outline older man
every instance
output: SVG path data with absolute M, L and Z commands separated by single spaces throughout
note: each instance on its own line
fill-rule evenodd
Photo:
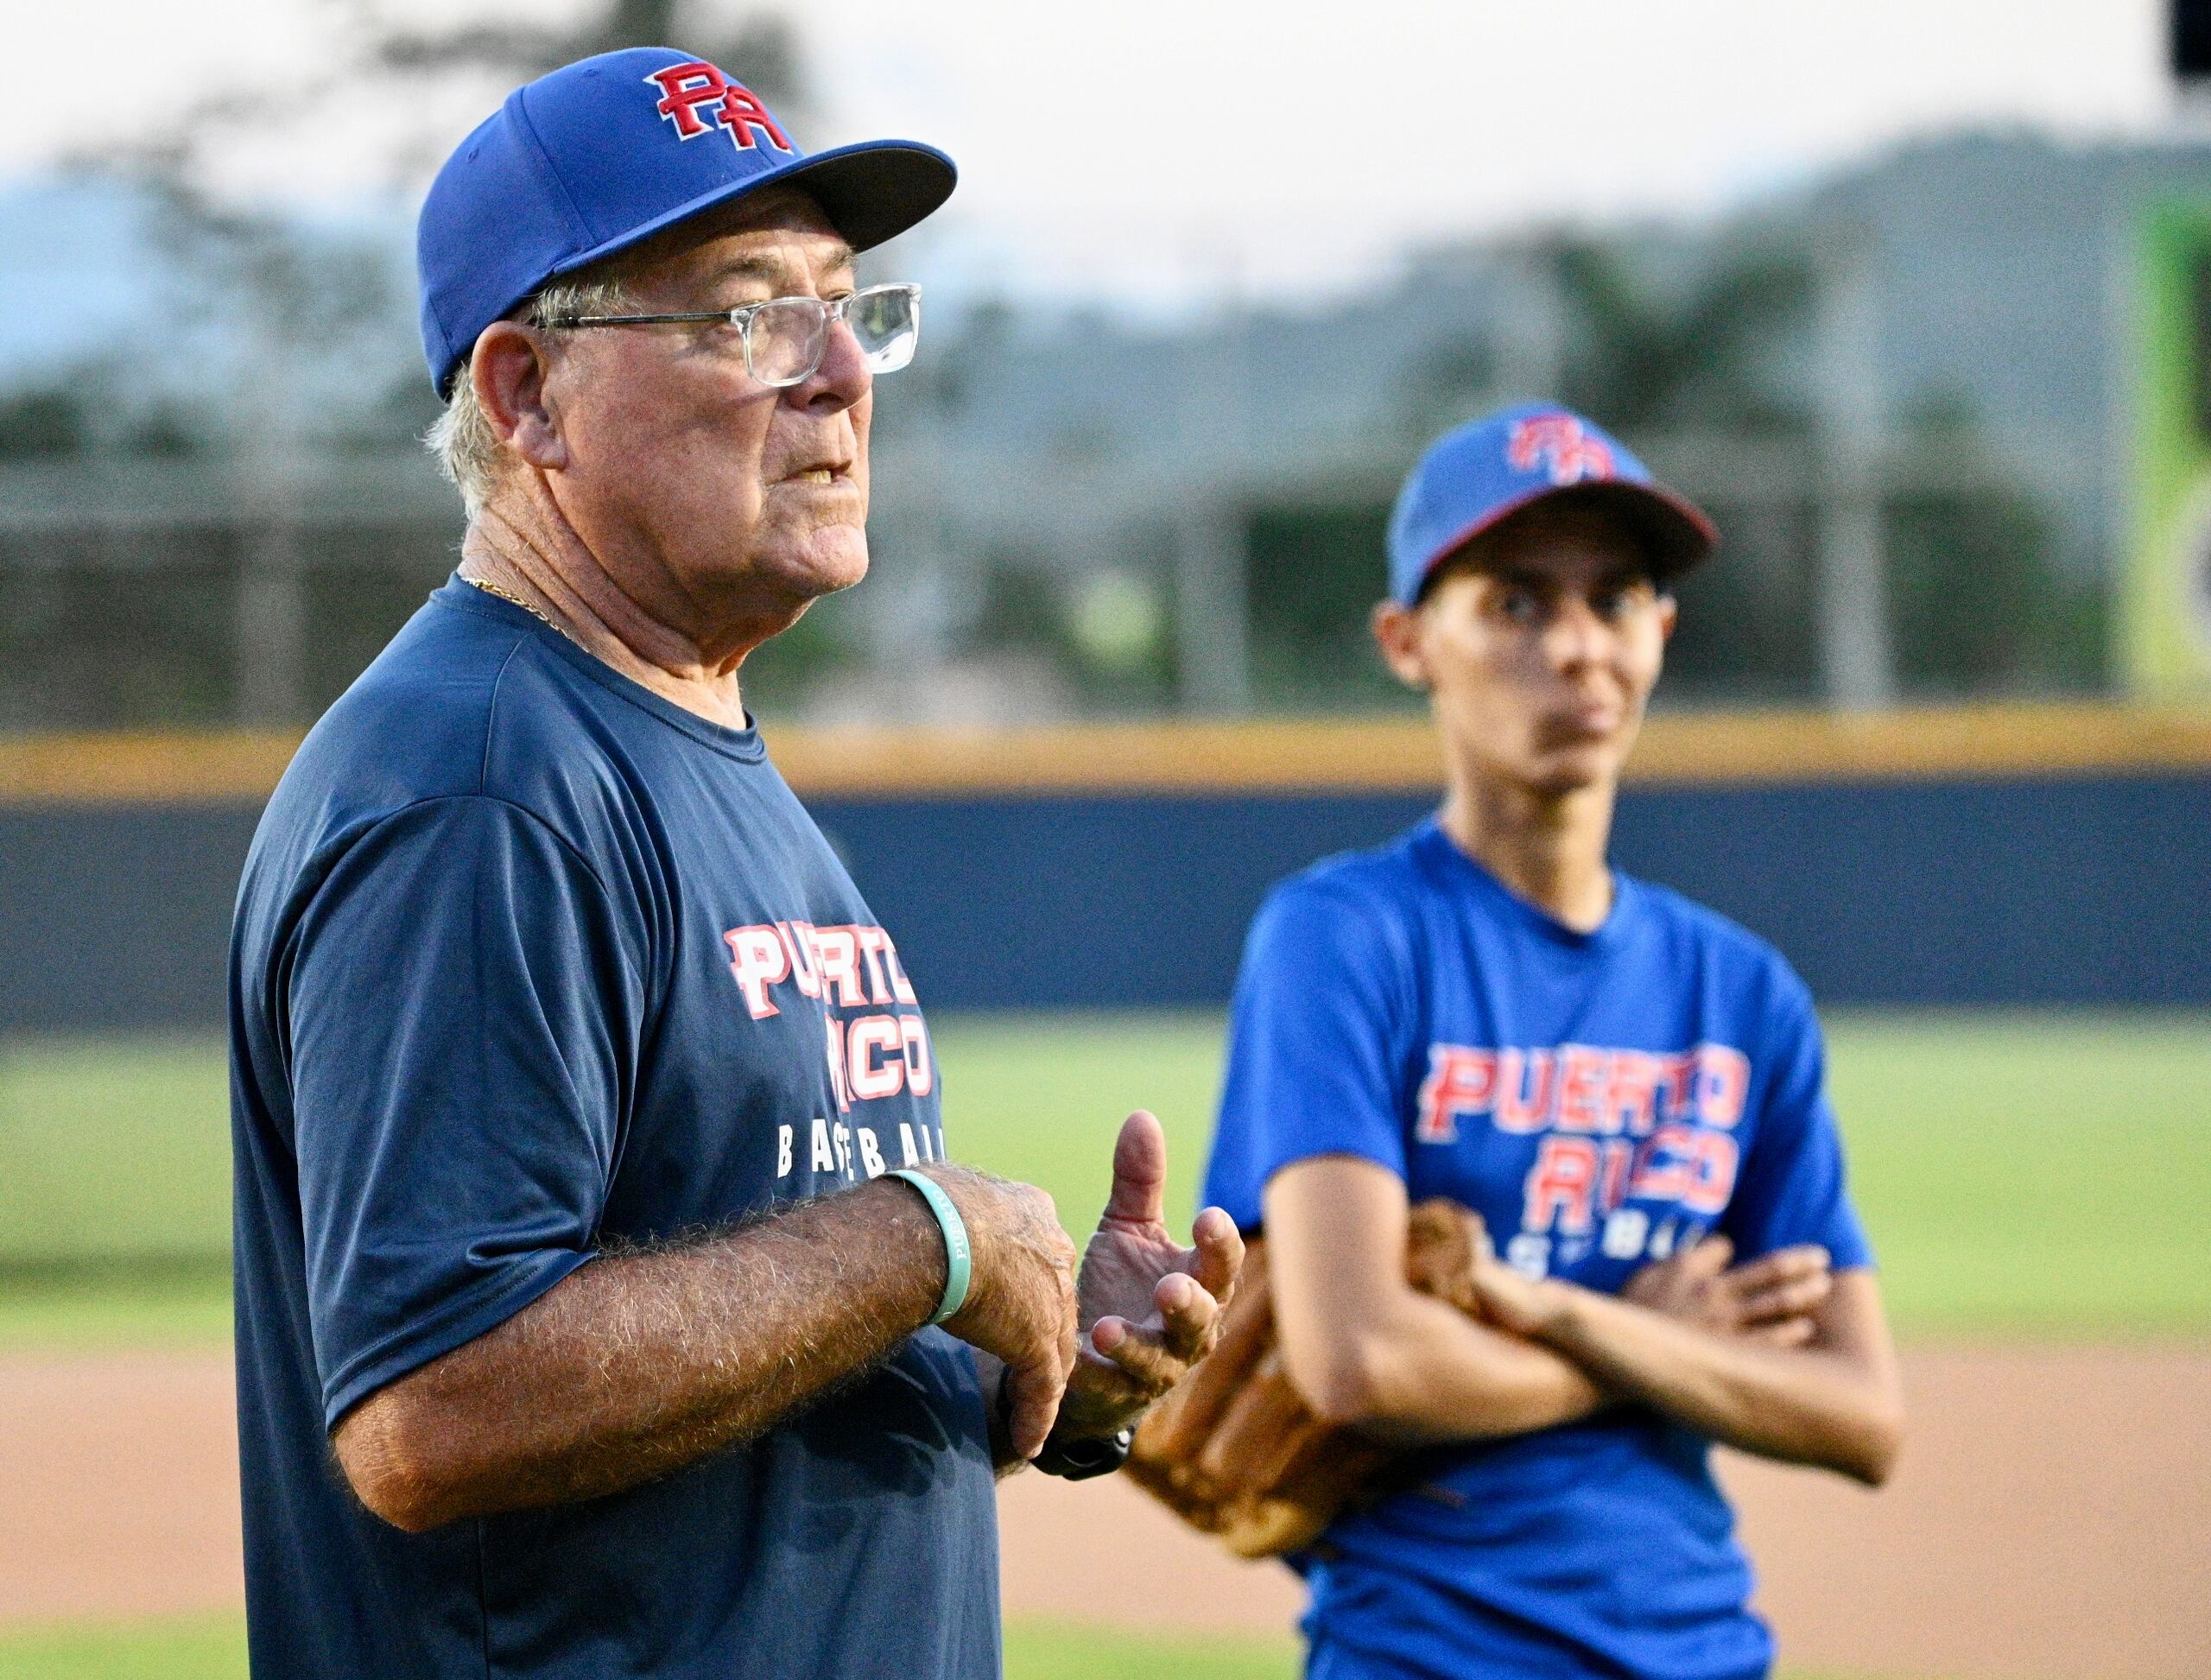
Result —
M 941 153 L 891 141 L 806 157 L 757 98 L 712 66 L 662 48 L 589 59 L 523 88 L 447 162 L 421 220 L 424 340 L 447 412 L 434 435 L 471 513 L 460 567 L 313 732 L 270 804 L 246 868 L 232 954 L 239 1397 L 250 1623 L 257 1675 L 995 1676 L 998 1664 L 993 1470 L 1030 1458 L 1064 1474 L 1112 1468 L 1134 1413 L 1204 1348 L 1241 1254 L 1232 1223 L 1208 1211 L 1185 1251 L 1161 1221 L 1162 1137 L 1148 1115 L 1123 1128 L 1107 1212 L 1080 1270 L 1043 1194 L 947 1164 L 931 1043 L 895 945 L 767 758 L 738 691 L 744 656 L 865 570 L 871 380 L 910 358 L 919 320 L 913 288 L 854 288 L 853 257 L 935 209 L 954 179 Z

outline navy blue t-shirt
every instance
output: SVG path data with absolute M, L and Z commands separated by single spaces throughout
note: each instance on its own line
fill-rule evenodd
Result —
M 231 959 L 238 1365 L 249 1625 L 257 1677 L 871 1677 L 884 1670 L 980 1680 L 998 1673 L 997 1536 L 987 1423 L 971 1351 L 938 1329 L 917 1333 L 879 1372 L 757 1440 L 624 1493 L 405 1535 L 364 1511 L 334 1465 L 327 1430 L 364 1396 L 501 1323 L 601 1251 L 699 1232 L 943 1153 L 935 1062 L 911 982 L 846 872 L 749 731 L 715 726 L 627 680 L 520 609 L 455 580 L 437 592 L 309 736 L 263 815 L 242 882 Z
M 1616 872 L 1615 906 L 1595 932 L 1573 932 L 1511 894 L 1429 821 L 1385 848 L 1329 860 L 1275 889 L 1253 926 L 1236 993 L 1223 1100 L 1204 1194 L 1249 1229 L 1260 1225 L 1265 1182 L 1287 1164 L 1327 1153 L 1365 1157 L 1403 1177 L 1411 1200 L 1448 1195 L 1479 1213 L 1505 1259 L 1526 1271 L 1616 1293 L 1638 1268 L 1718 1229 L 1745 1259 L 1796 1243 L 1824 1244 L 1838 1269 L 1869 1266 L 1872 1255 L 1847 1195 L 1838 1132 L 1824 1094 L 1821 1042 L 1806 987 L 1771 948 L 1712 911 Z M 1635 1676 L 1640 1680 L 1745 1680 L 1767 1672 L 1772 1641 L 1748 1605 L 1752 1581 L 1701 1437 L 1647 1409 L 1618 1405 L 1577 1423 L 1509 1439 L 1432 1449 L 1412 1490 L 1335 1523 L 1304 1565 L 1314 1599 L 1307 1626 L 1335 1672 L 1354 1673 L 1366 1653 L 1391 1671 L 1446 1677 Z

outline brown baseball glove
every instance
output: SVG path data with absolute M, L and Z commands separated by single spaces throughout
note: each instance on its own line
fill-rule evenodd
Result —
M 1294 1550 L 1315 1539 L 1342 1511 L 1392 1491 L 1400 1452 L 1315 1417 L 1290 1382 L 1277 1345 L 1263 1239 L 1253 1239 L 1216 1347 L 1149 1411 L 1137 1432 L 1125 1473 L 1194 1527 L 1216 1537 L 1238 1556 L 1253 1559 Z M 1479 1310 L 1472 1282 L 1475 1254 L 1484 1239 L 1479 1218 L 1454 1201 L 1436 1197 L 1410 1210 L 1406 1266 L 1410 1284 L 1473 1315 Z

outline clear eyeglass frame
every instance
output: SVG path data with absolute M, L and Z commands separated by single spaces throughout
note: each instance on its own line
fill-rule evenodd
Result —
M 916 283 L 897 282 L 869 287 L 832 299 L 797 295 L 763 300 L 719 311 L 555 317 L 539 324 L 551 329 L 627 326 L 723 323 L 738 329 L 749 376 L 770 388 L 789 388 L 813 377 L 827 354 L 832 320 L 841 320 L 854 335 L 871 374 L 893 372 L 910 364 L 919 339 L 921 287 Z

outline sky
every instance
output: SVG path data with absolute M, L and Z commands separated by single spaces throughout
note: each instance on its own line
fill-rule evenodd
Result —
M 839 0 L 795 13 L 815 96 L 809 148 L 888 133 L 934 141 L 960 162 L 961 189 L 922 252 L 935 267 L 1019 294 L 1131 304 L 1344 290 L 1377 276 L 1410 247 L 1529 224 L 1708 213 L 1790 187 L 1906 136 L 1968 126 L 2028 124 L 2081 138 L 2142 134 L 2169 120 L 2160 0 L 1182 0 L 1182 3 L 1052 4 L 1032 0 Z M 0 68 L 0 181 L 42 171 L 74 149 L 156 131 L 193 98 L 216 91 L 280 87 L 331 57 L 348 0 L 103 0 L 102 4 L 16 8 Z M 497 87 L 452 86 L 401 101 L 372 91 L 333 96 L 312 120 L 228 160 L 225 184 L 243 196 L 405 203 L 433 160 L 497 102 Z M 433 17 L 543 12 L 574 0 L 386 0 Z M 744 0 L 699 0 L 741 16 Z

